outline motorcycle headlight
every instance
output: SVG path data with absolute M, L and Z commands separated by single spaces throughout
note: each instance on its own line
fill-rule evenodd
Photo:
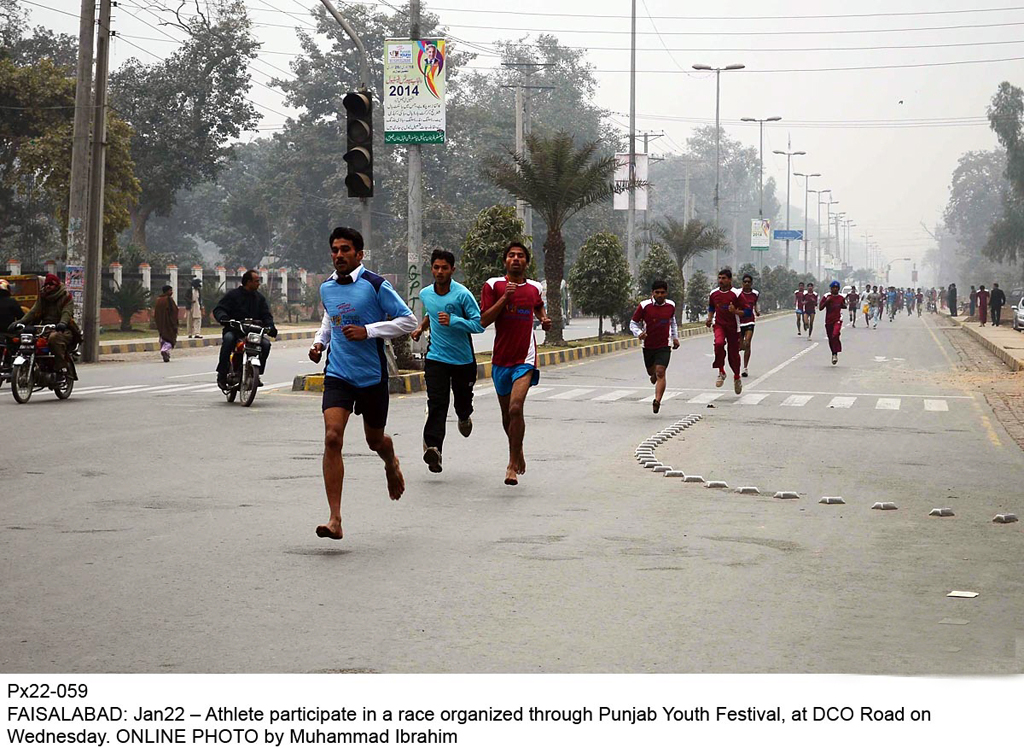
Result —
M 247 342 L 251 344 L 260 344 L 262 337 L 260 333 L 251 332 L 247 334 Z
M 20 341 L 21 345 L 29 345 L 34 344 L 35 339 L 34 335 L 28 334 L 21 334 Z

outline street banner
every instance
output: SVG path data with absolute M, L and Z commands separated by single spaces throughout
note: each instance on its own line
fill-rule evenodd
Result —
M 84 274 L 84 267 L 67 265 L 65 271 L 65 286 L 72 298 L 74 303 L 74 316 L 76 323 L 80 329 L 83 327 L 85 279 Z
M 629 184 L 629 155 L 624 153 L 616 155 L 616 167 L 614 178 L 616 186 L 625 186 Z M 636 181 L 648 181 L 648 154 L 635 154 L 635 164 L 634 169 Z M 648 207 L 647 192 L 647 187 L 637 187 L 634 191 L 636 196 L 635 203 L 635 209 L 639 211 L 646 211 Z M 624 190 L 613 195 L 613 210 L 628 210 L 629 192 Z
M 770 240 L 771 232 L 769 219 L 751 219 L 751 238 L 750 247 L 752 251 L 768 251 L 770 248 Z
M 420 40 L 386 40 L 384 67 L 384 131 L 386 144 L 439 144 L 445 142 L 445 100 L 447 56 L 446 39 L 424 39 Z

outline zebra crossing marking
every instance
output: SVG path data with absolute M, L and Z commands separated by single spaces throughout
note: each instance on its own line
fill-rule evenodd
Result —
M 938 399 L 924 399 L 924 410 L 932 412 L 945 412 L 949 410 L 948 404 L 946 400 Z
M 580 389 L 574 389 L 570 390 L 550 396 L 547 400 L 568 400 L 572 398 L 594 392 L 594 388 L 582 388 Z
M 880 410 L 899 410 L 901 406 L 901 398 L 879 398 L 876 403 L 875 409 Z
M 846 409 L 851 408 L 854 404 L 857 398 L 852 396 L 848 397 L 842 396 L 835 396 L 829 403 L 829 408 Z
M 721 397 L 723 393 L 705 392 L 694 397 L 687 401 L 688 403 L 695 404 L 708 404 L 716 400 Z
M 750 393 L 742 396 L 736 403 L 740 405 L 757 405 L 767 398 L 769 394 L 761 393 Z
M 635 394 L 636 390 L 615 390 L 593 398 L 594 401 L 607 402 L 615 401 L 631 395 Z
M 804 407 L 813 397 L 813 395 L 790 395 L 779 405 L 787 407 Z

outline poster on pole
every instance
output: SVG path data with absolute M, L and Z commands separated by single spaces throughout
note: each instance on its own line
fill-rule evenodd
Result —
M 67 265 L 65 269 L 65 286 L 72 298 L 74 303 L 74 317 L 77 324 L 81 330 L 83 325 L 85 278 L 84 267 L 78 266 Z
M 424 39 L 420 40 L 385 40 L 384 67 L 384 132 L 386 144 L 444 144 L 446 127 L 445 108 L 447 48 L 445 39 Z
M 751 219 L 751 236 L 750 247 L 752 251 L 766 251 L 770 250 L 771 234 L 770 219 Z
M 616 164 L 614 179 L 616 186 L 625 186 L 629 184 L 629 154 L 622 153 L 615 156 Z M 635 154 L 635 181 L 647 182 L 648 178 L 648 154 Z M 644 211 L 648 210 L 647 189 L 644 185 L 634 190 L 636 196 L 635 203 L 635 210 Z M 629 192 L 625 190 L 614 194 L 613 199 L 613 210 L 628 210 Z

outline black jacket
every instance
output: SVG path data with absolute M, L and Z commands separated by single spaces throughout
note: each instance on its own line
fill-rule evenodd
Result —
M 250 292 L 239 286 L 224 295 L 213 311 L 214 318 L 225 327 L 230 320 L 242 321 L 246 319 L 261 321 L 264 327 L 274 327 L 274 321 L 266 298 L 258 292 Z
M 991 291 L 990 300 L 990 307 L 995 308 L 1000 308 L 1005 305 L 1006 301 L 1005 294 L 1002 289 L 998 288 Z
M 5 334 L 11 324 L 21 319 L 24 313 L 19 303 L 7 292 L 0 294 L 0 334 Z

